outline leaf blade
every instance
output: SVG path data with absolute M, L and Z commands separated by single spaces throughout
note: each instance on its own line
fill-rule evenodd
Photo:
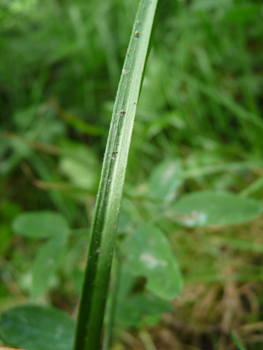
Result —
M 168 213 L 169 217 L 170 217 L 182 224 L 189 227 L 195 227 L 199 226 L 201 227 L 213 225 L 229 225 L 241 223 L 253 219 L 262 213 L 262 208 L 261 203 L 255 200 L 242 197 L 229 192 L 207 191 L 198 191 L 183 196 L 176 202 L 172 204 Z
M 35 212 L 31 212 L 23 213 L 16 217 L 12 224 L 13 230 L 18 233 L 26 237 L 39 239 L 40 238 L 46 238 L 51 236 L 55 236 L 61 234 L 65 235 L 68 233 L 69 229 L 68 223 L 62 215 L 58 213 L 49 211 L 37 211 Z
M 53 307 L 48 307 L 32 305 L 25 306 L 20 306 L 9 310 L 1 315 L 0 322 L 0 338 L 10 346 L 24 348 L 28 350 L 47 350 L 47 346 L 49 350 L 71 350 L 73 342 L 74 328 L 75 324 L 73 319 L 69 316 L 61 311 Z
M 147 279 L 147 284 L 146 286 L 151 292 L 160 297 L 169 300 L 175 298 L 180 293 L 183 284 L 181 274 L 177 263 L 174 256 L 171 251 L 168 241 L 161 231 L 155 226 L 147 224 L 139 228 L 135 234 L 127 238 L 125 245 L 125 253 L 131 273 L 136 276 L 145 276 Z
M 45 292 L 49 285 L 51 277 L 54 275 L 66 251 L 67 245 L 67 241 L 65 236 L 62 235 L 55 237 L 43 245 L 40 249 L 34 261 L 33 269 L 32 282 L 32 290 L 31 290 L 33 298 L 37 298 Z
M 110 272 L 115 241 L 116 231 L 118 221 L 129 150 L 136 110 L 150 41 L 158 0 L 141 0 L 136 17 L 119 85 L 114 107 L 108 139 L 104 158 L 100 182 L 95 209 L 88 256 L 89 263 L 86 269 L 78 320 L 75 342 L 75 350 L 94 349 L 99 348 Z

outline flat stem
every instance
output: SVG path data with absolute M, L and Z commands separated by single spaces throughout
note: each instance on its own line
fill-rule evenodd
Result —
M 88 257 L 76 329 L 74 350 L 96 350 L 100 349 L 104 315 L 108 289 L 114 247 L 124 182 L 131 139 L 137 104 L 151 36 L 158 0 L 141 0 L 135 21 L 118 89 L 105 153 L 91 232 L 91 238 L 89 248 Z

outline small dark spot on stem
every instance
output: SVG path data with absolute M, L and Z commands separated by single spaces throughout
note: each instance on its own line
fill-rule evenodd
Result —
M 138 37 L 139 37 L 139 31 L 135 31 L 135 36 Z

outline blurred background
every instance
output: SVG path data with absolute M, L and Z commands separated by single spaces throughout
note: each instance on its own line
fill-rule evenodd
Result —
M 137 0 L 79 1 L 59 0 L 0 0 L 0 118 L 1 122 L 0 167 L 1 176 L 0 229 L 0 311 L 30 300 L 32 270 L 36 254 L 43 241 L 31 240 L 13 233 L 12 222 L 22 212 L 45 210 L 57 211 L 66 217 L 72 230 L 71 243 L 63 265 L 53 277 L 46 291 L 40 298 L 41 302 L 52 304 L 75 316 L 88 242 L 88 233 L 91 222 L 100 172 L 116 91 L 138 4 Z M 130 234 L 140 223 L 149 221 L 158 214 L 158 208 L 150 200 L 142 201 L 151 187 L 158 166 L 172 159 L 177 161 L 187 174 L 178 187 L 178 196 L 191 191 L 212 189 L 227 190 L 261 200 L 263 192 L 263 136 L 263 8 L 261 0 L 164 0 L 148 61 L 137 113 L 130 153 L 119 230 L 120 236 Z M 238 349 L 228 332 L 230 326 L 248 348 L 253 350 L 262 349 L 263 340 L 262 255 L 263 250 L 262 217 L 245 225 L 199 229 L 183 228 L 166 218 L 158 224 L 169 239 L 183 274 L 185 285 L 181 295 L 172 303 L 173 309 L 161 317 L 146 317 L 148 310 L 143 310 L 136 320 L 118 318 L 112 350 L 157 350 Z M 134 294 L 143 282 L 137 280 L 134 286 Z

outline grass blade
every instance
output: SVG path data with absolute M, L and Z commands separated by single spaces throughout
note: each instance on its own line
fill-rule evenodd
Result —
M 246 350 L 246 348 L 242 345 L 237 337 L 231 329 L 230 331 L 230 335 L 236 346 L 237 346 L 238 350 Z
M 88 255 L 88 263 L 86 269 L 75 338 L 75 350 L 96 350 L 100 349 L 101 335 L 111 266 L 120 207 L 129 150 L 137 103 L 139 96 L 143 73 L 149 48 L 149 44 L 155 16 L 158 0 L 141 0 L 136 17 L 116 97 L 104 160 L 92 227 L 91 238 Z

